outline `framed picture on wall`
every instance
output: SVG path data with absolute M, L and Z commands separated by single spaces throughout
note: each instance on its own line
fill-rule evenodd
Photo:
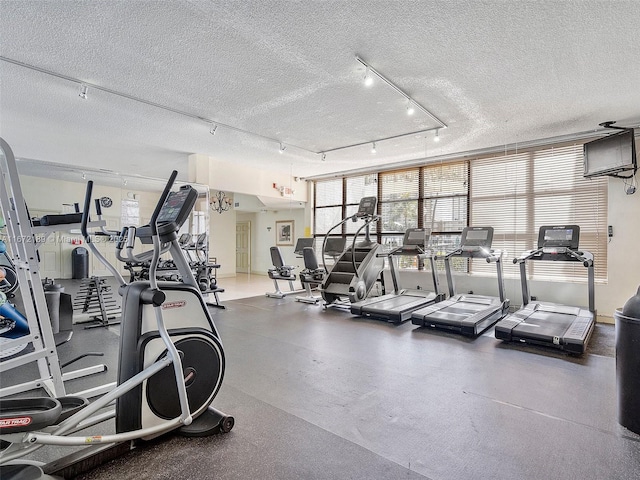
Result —
M 276 221 L 276 246 L 294 246 L 294 220 L 286 220 L 284 221 Z

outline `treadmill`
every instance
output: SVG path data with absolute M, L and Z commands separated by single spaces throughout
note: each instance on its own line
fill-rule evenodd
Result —
M 505 298 L 502 265 L 502 251 L 491 249 L 492 240 L 494 231 L 492 227 L 464 227 L 460 247 L 444 256 L 444 260 L 449 291 L 449 299 L 415 311 L 412 315 L 412 323 L 424 327 L 429 327 L 454 331 L 469 336 L 477 336 L 506 315 L 509 307 L 509 300 Z M 484 258 L 489 263 L 496 263 L 499 298 L 489 296 L 470 294 L 455 294 L 455 287 L 450 262 L 452 257 L 471 258 Z
M 432 255 L 426 253 L 426 247 L 429 236 L 425 228 L 411 228 L 405 232 L 402 246 L 396 248 L 385 254 L 379 254 L 379 256 L 388 256 L 390 265 L 390 271 L 394 288 L 394 293 L 365 299 L 351 304 L 351 314 L 383 320 L 394 323 L 400 323 L 410 319 L 413 311 L 444 299 L 445 295 L 439 292 L 439 285 L 435 262 Z M 397 259 L 401 256 L 416 256 L 422 259 L 428 258 L 430 260 L 434 292 L 419 290 L 401 289 L 399 285 Z
M 579 238 L 580 228 L 575 224 L 565 226 L 542 226 L 539 231 L 538 248 L 524 253 L 513 262 L 519 264 L 521 280 L 523 301 L 521 309 L 506 317 L 495 326 L 495 337 L 508 342 L 518 342 L 552 347 L 576 354 L 583 354 L 595 327 L 594 272 L 593 256 L 589 251 L 579 251 Z M 545 302 L 531 302 L 526 269 L 526 261 L 562 261 L 581 262 L 588 272 L 588 309 Z

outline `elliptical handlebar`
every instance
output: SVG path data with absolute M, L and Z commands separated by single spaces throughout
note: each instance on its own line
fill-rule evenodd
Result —
M 82 235 L 89 244 L 90 242 L 90 238 L 87 229 L 88 222 L 89 216 L 89 211 L 91 202 L 93 186 L 93 181 L 89 180 L 87 183 L 84 202 L 84 206 L 82 214 L 81 227 L 81 231 Z
M 110 272 L 116 279 L 121 286 L 126 284 L 126 282 L 120 273 L 101 253 L 95 245 L 91 241 L 89 233 L 87 229 L 89 220 L 89 214 L 92 196 L 93 186 L 93 181 L 88 181 L 85 195 L 83 213 L 82 211 L 81 231 L 82 235 L 91 251 Z

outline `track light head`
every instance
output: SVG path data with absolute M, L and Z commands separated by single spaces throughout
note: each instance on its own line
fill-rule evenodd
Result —
M 415 112 L 415 108 L 412 101 L 410 100 L 409 99 L 407 106 L 407 114 L 409 115 L 413 115 Z
M 434 142 L 439 142 L 440 140 L 439 133 L 439 129 L 436 129 L 435 132 L 434 138 Z
M 280 143 L 279 148 L 279 153 L 282 154 L 283 154 L 286 148 L 282 143 Z
M 369 67 L 367 66 L 366 68 L 365 75 L 363 79 L 365 87 L 366 86 L 371 86 L 373 83 L 373 76 L 371 75 Z
M 374 142 L 373 141 L 372 146 L 371 153 L 375 154 L 377 152 L 376 147 L 376 143 Z
M 326 159 L 326 153 L 322 152 L 321 159 L 323 161 L 327 160 Z
M 79 97 L 85 100 L 87 99 L 87 96 L 88 86 L 83 84 L 81 87 L 79 95 Z
M 210 132 L 208 132 L 212 135 L 215 135 L 216 131 L 218 127 L 218 125 L 214 124 L 213 123 L 210 129 Z

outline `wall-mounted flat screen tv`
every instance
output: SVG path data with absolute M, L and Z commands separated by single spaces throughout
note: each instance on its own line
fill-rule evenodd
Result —
M 616 175 L 626 171 L 637 169 L 637 164 L 634 131 L 633 129 L 627 129 L 584 144 L 584 177 L 590 177 L 606 175 Z

